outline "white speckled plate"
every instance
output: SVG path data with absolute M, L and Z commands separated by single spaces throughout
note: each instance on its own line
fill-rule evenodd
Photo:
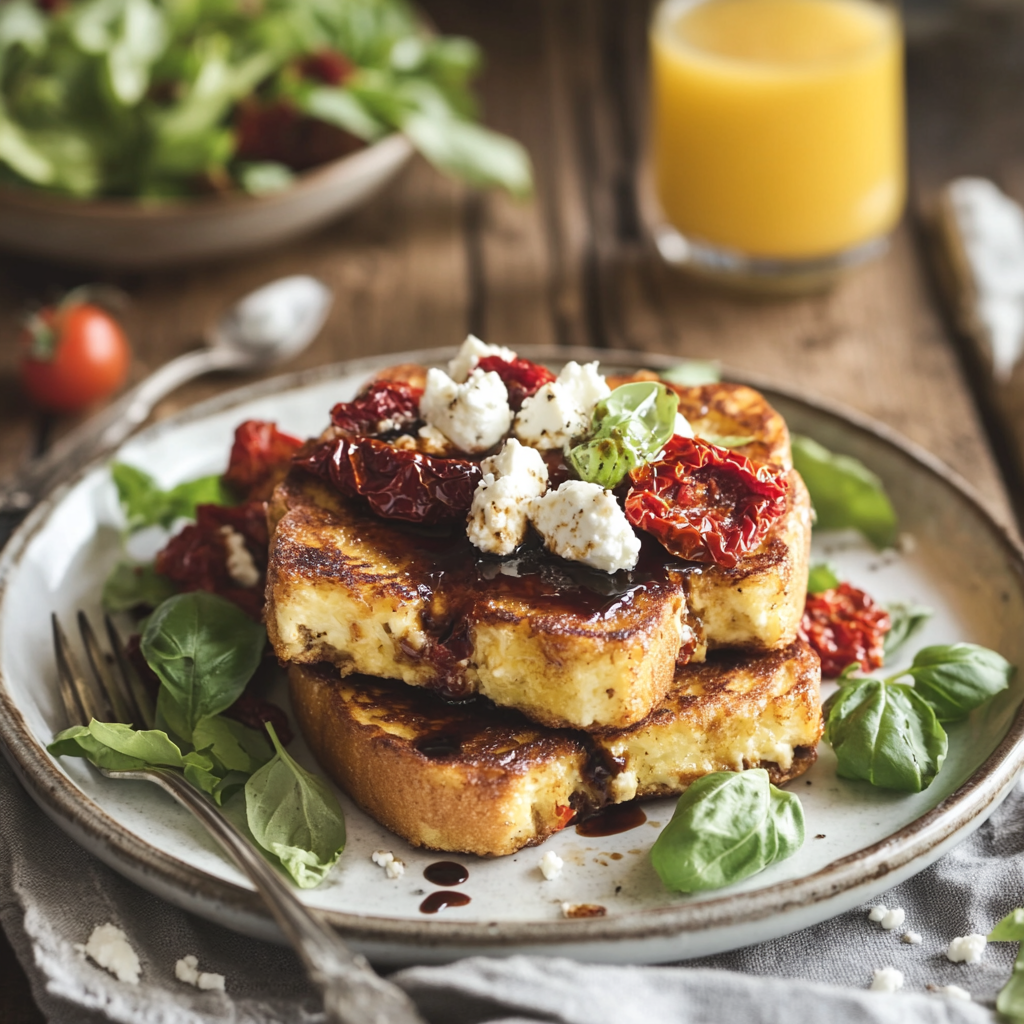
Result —
M 695 898 L 663 891 L 646 854 L 674 805 L 670 799 L 646 804 L 648 823 L 620 835 L 590 840 L 569 829 L 545 843 L 566 861 L 561 877 L 546 883 L 537 868 L 543 850 L 529 849 L 505 859 L 456 858 L 469 868 L 468 905 L 427 918 L 417 908 L 432 888 L 421 872 L 439 856 L 410 848 L 345 801 L 351 843 L 323 886 L 302 897 L 324 911 L 353 944 L 381 963 L 439 962 L 470 954 L 536 952 L 600 961 L 658 962 L 716 952 L 786 933 L 846 910 L 925 867 L 984 821 L 1008 791 L 1024 762 L 1024 721 L 1018 710 L 1024 690 L 1023 673 L 1006 693 L 950 730 L 950 754 L 936 782 L 922 795 L 898 795 L 836 778 L 832 753 L 824 744 L 814 769 L 791 785 L 805 808 L 808 838 L 799 854 L 738 886 Z M 35 510 L 0 556 L 0 732 L 8 759 L 42 808 L 84 846 L 122 873 L 173 903 L 255 936 L 279 937 L 254 891 L 187 814 L 151 785 L 103 779 L 83 761 L 50 758 L 44 746 L 65 723 L 57 692 L 48 622 L 53 609 L 69 623 L 76 608 L 98 613 L 99 588 L 121 545 L 114 491 L 105 466 L 92 466 Z M 816 536 L 815 558 L 829 557 L 849 579 L 882 600 L 911 599 L 937 609 L 919 643 L 974 641 L 996 649 L 1016 664 L 1024 664 L 1024 564 L 1020 550 L 943 465 L 874 424 L 765 387 L 794 430 L 862 459 L 883 477 L 910 538 L 905 554 L 877 554 L 853 534 Z M 429 352 L 357 361 L 234 391 L 144 432 L 125 445 L 119 458 L 149 469 L 164 486 L 223 467 L 235 424 L 248 417 L 274 419 L 294 434 L 318 433 L 333 402 L 351 397 L 368 374 L 393 362 L 442 359 L 449 353 Z M 556 364 L 569 358 L 601 358 L 603 367 L 634 368 L 638 358 L 626 352 L 534 351 L 525 353 Z M 370 861 L 370 852 L 388 847 L 407 864 L 404 877 L 392 882 Z M 558 906 L 564 900 L 605 905 L 605 918 L 565 921 Z M 670 366 L 671 360 L 651 355 L 644 365 Z M 297 742 L 299 758 L 314 767 L 307 751 Z

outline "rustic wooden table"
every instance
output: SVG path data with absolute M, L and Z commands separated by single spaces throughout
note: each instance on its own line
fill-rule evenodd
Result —
M 715 359 L 871 414 L 931 450 L 967 479 L 999 518 L 1013 522 L 1000 462 L 1011 474 L 1016 455 L 1004 423 L 991 415 L 983 383 L 973 379 L 945 325 L 913 223 L 899 229 L 889 254 L 824 295 L 794 300 L 756 301 L 707 290 L 662 265 L 648 238 L 642 198 L 646 4 L 613 0 L 528 0 L 504 6 L 465 0 L 428 0 L 423 5 L 443 30 L 468 34 L 481 42 L 490 58 L 482 86 L 488 123 L 521 138 L 536 160 L 537 199 L 524 205 L 444 180 L 419 161 L 363 212 L 287 248 L 222 265 L 115 279 L 133 298 L 125 321 L 135 348 L 137 378 L 196 344 L 203 329 L 229 301 L 268 279 L 296 271 L 316 274 L 336 291 L 336 303 L 323 334 L 292 368 L 312 367 L 352 356 L 460 343 L 468 329 L 495 344 L 591 345 Z M 1017 101 L 1024 83 L 1024 17 L 1011 14 L 953 14 L 941 8 L 911 16 L 908 69 L 913 176 L 916 196 L 958 173 L 989 173 L 1013 192 L 1024 188 L 1024 124 Z M 15 338 L 20 311 L 90 277 L 16 257 L 1 257 L 0 273 L 0 477 L 46 446 L 72 423 L 37 415 L 17 388 Z M 42 1021 L 22 973 L 0 933 L 0 1020 L 12 1024 Z M 160 417 L 241 381 L 223 376 L 187 386 L 160 407 Z

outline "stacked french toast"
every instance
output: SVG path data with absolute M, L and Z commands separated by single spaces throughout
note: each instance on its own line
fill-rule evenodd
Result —
M 470 337 L 446 369 L 401 365 L 369 382 L 355 401 L 335 407 L 331 426 L 305 449 L 271 499 L 266 622 L 275 653 L 289 668 L 294 713 L 311 748 L 327 772 L 374 818 L 416 846 L 481 855 L 508 855 L 609 804 L 678 793 L 707 772 L 762 767 L 780 784 L 811 765 L 821 730 L 819 658 L 797 635 L 806 597 L 811 521 L 808 493 L 791 463 L 787 425 L 758 392 L 737 384 L 670 386 L 651 373 L 607 378 L 596 364 L 568 364 L 557 374 Z M 676 417 L 645 453 L 636 438 L 654 422 L 655 401 Z M 629 464 L 618 483 L 605 477 L 612 456 Z M 610 409 L 629 408 L 605 433 Z

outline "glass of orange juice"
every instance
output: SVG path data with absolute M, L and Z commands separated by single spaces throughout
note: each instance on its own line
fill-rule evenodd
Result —
M 772 290 L 800 290 L 828 284 L 844 269 L 882 252 L 904 206 L 906 183 L 901 25 L 896 5 L 878 0 L 662 0 L 653 16 L 651 29 L 653 178 L 664 219 L 655 236 L 664 258 L 716 279 Z

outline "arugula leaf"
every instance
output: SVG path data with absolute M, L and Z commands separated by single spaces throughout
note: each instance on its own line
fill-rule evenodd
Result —
M 834 567 L 828 563 L 815 563 L 810 567 L 807 587 L 808 593 L 816 594 L 839 587 L 841 581 L 838 576 Z
M 236 171 L 239 182 L 243 189 L 251 195 L 259 196 L 284 191 L 294 183 L 295 175 L 286 165 L 272 161 L 240 163 Z
M 387 124 L 375 116 L 352 90 L 339 87 L 319 86 L 308 89 L 297 98 L 298 105 L 307 115 L 339 128 L 366 141 L 372 141 L 386 134 L 388 130 Z
M 1010 977 L 998 994 L 996 1002 L 996 1008 L 1000 1015 L 1019 1021 L 1024 1019 L 1024 947 L 1018 951 Z M 1024 909 L 1017 908 L 1001 920 L 992 930 L 987 937 L 989 941 L 1024 941 Z
M 646 381 L 622 385 L 596 405 L 592 420 L 592 438 L 569 451 L 569 462 L 581 479 L 612 489 L 620 483 L 632 468 L 654 455 L 674 434 L 679 397 L 662 383 Z
M 973 710 L 1006 688 L 1016 669 L 998 653 L 978 645 L 967 643 L 929 646 L 918 651 L 911 666 L 889 678 L 890 681 L 909 676 L 913 678 L 915 692 L 932 707 L 940 721 L 955 721 L 964 718 Z
M 675 366 L 659 372 L 661 379 L 669 383 L 687 387 L 694 387 L 718 382 L 722 379 L 718 362 L 699 360 L 684 360 Z
M 177 592 L 175 585 L 166 577 L 156 572 L 151 563 L 139 564 L 121 560 L 111 571 L 104 583 L 102 593 L 102 602 L 104 609 L 111 612 L 128 611 L 138 608 L 154 608 Z
M 148 473 L 125 463 L 113 463 L 111 470 L 121 505 L 125 513 L 129 531 L 133 532 L 155 524 L 168 529 L 178 518 L 195 518 L 196 506 L 203 504 L 231 505 L 235 501 L 219 476 L 212 475 L 181 483 L 166 491 L 160 488 Z
M 275 757 L 249 779 L 245 788 L 247 821 L 253 836 L 259 845 L 276 856 L 300 888 L 311 888 L 319 884 L 338 860 L 346 842 L 344 816 L 338 800 L 327 784 L 298 765 L 282 747 L 270 723 L 267 728 L 276 751 Z
M 894 545 L 898 527 L 896 514 L 879 477 L 858 460 L 849 456 L 834 454 L 812 439 L 795 434 L 792 438 L 793 462 L 808 488 L 817 517 L 817 526 L 823 529 L 856 528 L 879 549 Z
M 773 787 L 765 769 L 751 769 L 740 772 L 717 772 L 704 776 L 692 784 L 678 801 L 673 817 L 658 837 L 650 852 L 652 864 L 664 885 L 673 891 L 692 892 L 712 890 L 737 882 L 795 853 L 804 842 L 804 824 L 802 808 L 796 796 Z
M 846 680 L 844 672 L 844 685 L 827 701 L 823 710 L 826 716 L 824 738 L 833 748 L 838 759 L 837 772 L 843 778 L 864 780 L 882 788 L 918 793 L 927 787 L 941 768 L 947 751 L 948 739 L 930 704 L 911 687 L 870 678 Z
M 141 641 L 142 655 L 162 682 L 157 703 L 158 714 L 178 736 L 190 741 L 199 722 L 226 709 L 239 697 L 261 661 L 266 635 L 264 627 L 254 622 L 231 602 L 204 590 L 174 596 L 159 606 L 148 620 Z
M 884 654 L 887 660 L 892 657 L 915 635 L 921 630 L 934 613 L 931 608 L 902 602 L 894 602 L 886 606 L 892 625 L 883 642 Z
M 533 179 L 530 159 L 524 147 L 513 139 L 476 124 L 454 117 L 438 116 L 437 111 L 430 113 L 416 113 L 403 118 L 400 127 L 424 157 L 438 169 L 479 187 L 502 187 L 517 198 L 527 198 L 533 193 Z

